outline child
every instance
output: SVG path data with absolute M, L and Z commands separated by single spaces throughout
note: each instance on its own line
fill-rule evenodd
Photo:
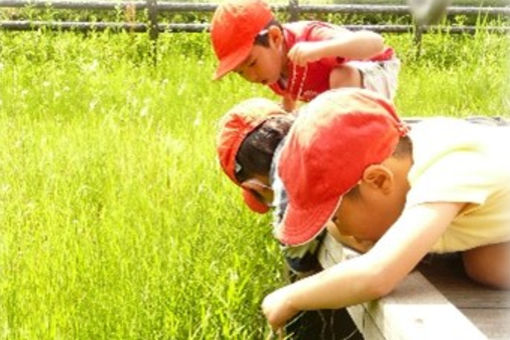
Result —
M 277 170 L 288 193 L 288 206 L 282 222 L 277 231 L 277 237 L 286 245 L 298 245 L 304 243 L 322 231 L 326 222 L 332 219 L 340 232 L 357 238 L 377 242 L 366 254 L 340 263 L 326 270 L 282 288 L 266 296 L 262 304 L 263 312 L 273 328 L 277 329 L 299 311 L 326 308 L 338 308 L 375 299 L 390 293 L 428 252 L 462 252 L 464 268 L 473 280 L 496 288 L 510 288 L 510 160 L 506 146 L 510 141 L 510 127 L 476 125 L 462 120 L 439 118 L 416 123 L 410 131 L 399 119 L 390 103 L 373 92 L 353 89 L 329 91 L 318 97 L 304 109 L 294 123 L 282 149 Z
M 271 207 L 275 206 L 274 225 L 280 224 L 286 205 L 285 195 L 281 182 L 275 175 L 275 161 L 278 157 L 281 146 L 295 118 L 294 114 L 287 113 L 275 102 L 260 98 L 254 98 L 242 102 L 234 107 L 221 119 L 217 141 L 218 158 L 223 171 L 234 183 L 242 188 L 245 203 L 255 212 L 264 213 Z M 340 261 L 342 257 L 342 246 L 329 233 L 325 231 L 306 244 L 295 247 L 280 247 L 289 268 L 292 272 L 291 278 L 304 277 L 328 267 Z M 353 335 L 352 339 L 358 339 L 356 328 L 344 310 L 311 312 L 286 327 L 286 332 L 295 334 L 294 338 L 305 339 L 314 338 L 319 329 L 326 338 Z M 273 196 L 276 196 L 277 203 L 273 204 Z
M 294 110 L 296 100 L 309 101 L 319 94 L 331 88 L 348 87 L 362 87 L 378 92 L 392 100 L 395 93 L 400 63 L 396 57 L 392 48 L 385 47 L 381 36 L 373 32 L 365 31 L 352 32 L 335 25 L 321 22 L 303 21 L 281 25 L 275 20 L 267 3 L 262 0 L 232 0 L 219 5 L 213 17 L 211 25 L 211 39 L 219 64 L 214 76 L 215 80 L 232 71 L 237 72 L 248 81 L 267 85 L 277 94 L 282 96 L 284 108 L 288 111 Z
M 231 109 L 220 121 L 217 142 L 217 148 L 218 158 L 222 169 L 229 178 L 237 185 L 241 187 L 244 200 L 247 205 L 252 211 L 260 213 L 267 213 L 271 207 L 275 207 L 274 216 L 274 224 L 279 225 L 286 207 L 285 193 L 281 184 L 275 173 L 275 161 L 278 157 L 279 150 L 295 118 L 294 114 L 287 113 L 275 102 L 261 98 L 253 98 L 242 102 Z M 332 241 L 331 236 L 326 237 L 326 233 L 322 233 L 319 237 L 298 247 L 282 247 L 282 251 L 290 268 L 296 275 L 303 276 L 315 272 L 336 262 L 341 258 L 341 249 L 339 244 Z M 318 251 L 325 244 L 329 245 L 329 251 Z

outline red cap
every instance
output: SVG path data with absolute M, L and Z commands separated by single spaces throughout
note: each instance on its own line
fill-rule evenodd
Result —
M 392 104 L 379 94 L 366 90 L 350 88 L 325 92 L 317 97 L 301 112 L 290 131 L 282 151 L 278 167 L 279 174 L 287 191 L 289 203 L 282 222 L 276 231 L 276 237 L 283 243 L 289 245 L 298 245 L 308 242 L 321 232 L 340 204 L 342 196 L 357 184 L 367 166 L 380 163 L 392 155 L 400 139 L 408 130 L 398 117 Z
M 245 60 L 248 56 L 253 46 L 255 38 L 266 26 L 272 19 L 273 15 L 268 4 L 261 0 L 234 0 L 220 4 L 217 8 L 213 16 L 211 26 L 211 38 L 215 54 L 219 60 L 219 65 L 214 75 L 214 79 L 218 79 L 231 71 Z
M 219 132 L 217 138 L 217 151 L 220 164 L 223 170 L 227 175 L 235 184 L 240 185 L 235 175 L 236 169 L 236 155 L 242 143 L 247 136 L 270 117 L 275 115 L 286 114 L 286 112 L 276 103 L 267 99 L 259 98 L 254 98 L 244 101 L 232 108 L 221 120 L 219 124 Z M 266 213 L 270 208 L 265 204 L 257 199 L 250 190 L 243 189 L 243 197 L 246 204 L 254 211 L 260 213 Z

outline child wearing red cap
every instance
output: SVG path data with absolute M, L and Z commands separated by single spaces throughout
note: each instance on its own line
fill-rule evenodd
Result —
M 267 3 L 262 0 L 234 0 L 220 4 L 214 14 L 211 25 L 211 34 L 212 46 L 220 63 L 213 78 L 217 79 L 232 71 L 236 72 L 249 81 L 269 86 L 275 93 L 282 96 L 285 110 L 293 110 L 297 100 L 308 102 L 319 94 L 333 88 L 346 87 L 360 87 L 379 92 L 391 100 L 395 93 L 400 63 L 392 48 L 384 46 L 383 38 L 375 32 L 365 31 L 352 32 L 339 26 L 322 22 L 302 21 L 280 25 L 275 19 Z
M 223 171 L 234 183 L 242 188 L 244 201 L 253 212 L 267 213 L 274 206 L 274 226 L 280 223 L 287 204 L 283 187 L 280 180 L 276 175 L 275 166 L 283 141 L 294 121 L 296 115 L 287 113 L 275 102 L 261 98 L 253 98 L 242 102 L 232 108 L 220 121 L 217 142 L 217 150 L 219 162 Z M 325 230 L 305 244 L 294 247 L 281 246 L 281 250 L 289 269 L 292 271 L 291 278 L 297 278 L 306 276 L 338 263 L 342 257 L 342 246 Z M 311 312 L 301 317 L 298 322 L 292 322 L 286 329 L 287 333 L 295 333 L 294 339 L 311 339 L 320 329 L 325 338 L 353 335 L 352 339 L 359 339 L 354 334 L 356 329 L 345 310 Z
M 244 201 L 251 210 L 258 213 L 265 213 L 274 206 L 274 222 L 276 226 L 280 223 L 286 208 L 285 192 L 280 180 L 276 175 L 275 166 L 283 141 L 294 121 L 296 115 L 287 113 L 276 103 L 267 99 L 259 98 L 254 98 L 244 101 L 233 107 L 220 121 L 217 142 L 217 154 L 222 169 L 229 178 L 237 185 L 241 187 Z M 329 266 L 341 260 L 341 246 L 325 232 L 305 244 L 295 247 L 282 247 L 283 254 L 291 270 L 298 275 L 302 276 Z
M 300 311 L 327 308 L 339 308 L 372 300 L 390 293 L 427 253 L 460 252 L 467 275 L 476 281 L 497 288 L 510 289 L 510 160 L 506 146 L 510 141 L 510 127 L 473 124 L 464 120 L 433 118 L 414 124 L 411 130 L 399 119 L 391 103 L 375 93 L 358 89 L 343 89 L 321 94 L 302 111 L 294 123 L 282 148 L 278 166 L 278 172 L 288 194 L 288 207 L 276 234 L 282 243 L 293 246 L 305 243 L 324 230 L 327 222 L 333 220 L 337 229 L 358 239 L 377 242 L 368 252 L 356 258 L 342 262 L 326 270 L 282 288 L 266 296 L 262 305 L 263 312 L 275 330 Z

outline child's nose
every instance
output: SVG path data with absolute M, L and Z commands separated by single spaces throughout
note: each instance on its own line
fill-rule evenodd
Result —
M 258 78 L 256 73 L 253 69 L 249 69 L 244 72 L 244 76 L 248 81 L 253 82 L 258 82 Z

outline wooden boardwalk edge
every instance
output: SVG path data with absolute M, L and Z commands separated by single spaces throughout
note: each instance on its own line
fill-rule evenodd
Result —
M 370 340 L 395 339 L 406 339 L 410 340 L 429 339 L 442 340 L 461 339 L 465 340 L 476 339 L 488 339 L 485 335 L 433 285 L 418 271 L 413 271 L 391 294 L 375 301 L 349 307 L 347 309 L 354 322 L 365 338 Z M 357 256 L 354 252 L 347 250 L 346 257 Z
M 378 300 L 360 305 L 349 307 L 348 311 L 360 331 L 366 339 L 407 339 L 411 340 L 422 339 L 488 339 L 483 333 L 419 272 L 415 271 L 409 275 L 397 288 L 392 294 Z

